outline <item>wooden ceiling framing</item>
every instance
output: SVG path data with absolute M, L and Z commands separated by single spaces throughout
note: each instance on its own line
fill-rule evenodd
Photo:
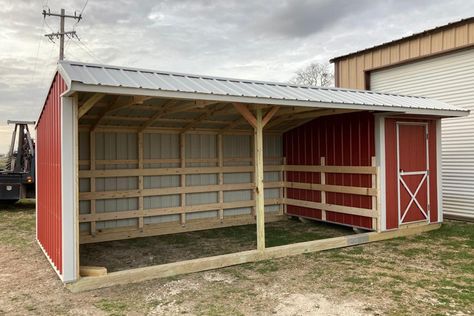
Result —
M 197 130 L 203 130 L 221 132 L 229 130 L 238 131 L 252 131 L 253 128 L 241 113 L 243 104 L 226 103 L 215 101 L 165 99 L 147 97 L 94 94 L 84 94 L 79 96 L 79 126 L 94 131 L 99 128 L 131 128 L 141 132 L 148 130 L 159 129 L 162 124 L 169 129 L 171 125 L 181 133 Z M 253 107 L 262 107 L 264 111 L 272 119 L 267 122 L 265 131 L 283 133 L 318 117 L 350 112 L 355 110 L 329 109 L 296 106 L 254 105 Z

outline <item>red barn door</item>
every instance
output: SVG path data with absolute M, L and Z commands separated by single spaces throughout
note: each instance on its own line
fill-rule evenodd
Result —
M 429 154 L 428 131 L 428 124 L 420 122 L 397 122 L 396 130 L 397 136 L 397 164 L 398 174 L 397 178 L 398 182 L 398 211 L 399 225 L 421 221 L 429 221 L 430 217 L 429 193 Z

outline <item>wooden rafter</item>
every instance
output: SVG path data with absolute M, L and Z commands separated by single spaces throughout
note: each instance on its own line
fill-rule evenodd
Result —
M 147 96 L 132 96 L 125 103 L 116 103 L 114 107 L 111 108 L 107 114 L 114 111 L 124 108 L 139 105 L 143 105 L 144 102 L 149 100 L 152 99 L 153 99 L 153 97 Z
M 328 110 L 318 111 L 320 113 L 316 114 L 316 113 L 309 115 L 309 114 L 303 119 L 300 117 L 295 118 L 292 120 L 299 120 L 295 123 L 294 123 L 283 131 L 284 132 L 286 132 L 290 130 L 298 127 L 307 123 L 316 118 L 321 117 L 334 115 L 347 113 L 358 112 L 359 110 L 337 109 L 332 109 Z
M 224 127 L 219 130 L 221 131 L 228 130 L 233 128 L 237 126 L 246 121 L 243 117 L 238 117 L 238 118 L 232 121 L 227 125 Z
M 159 110 L 154 113 L 153 116 L 140 125 L 139 132 L 141 132 L 152 125 L 156 120 L 170 112 L 170 106 L 176 103 L 176 101 L 172 100 L 166 102 L 163 106 L 161 106 Z
M 182 130 L 183 133 L 187 131 L 188 131 L 196 126 L 200 123 L 207 119 L 213 115 L 220 111 L 222 111 L 222 108 L 218 108 L 216 105 L 213 109 L 200 115 L 185 126 Z
M 102 121 L 110 110 L 110 109 L 114 107 L 118 101 L 119 97 L 120 96 L 115 96 L 114 100 L 111 103 L 110 101 L 110 105 L 105 108 L 99 115 L 97 119 L 93 124 L 91 130 L 94 131 L 95 131 L 97 127 Z
M 167 115 L 174 113 L 183 112 L 195 108 L 201 108 L 213 104 L 218 103 L 218 101 L 203 101 L 199 100 L 188 102 L 183 103 L 175 106 L 173 106 L 178 101 L 174 100 L 169 100 L 171 101 L 166 102 L 163 108 L 158 111 L 148 120 L 141 125 L 139 131 L 141 132 L 155 123 L 159 119 Z
M 96 93 L 93 95 L 84 102 L 79 108 L 78 113 L 78 117 L 79 119 L 83 116 L 98 102 L 104 97 L 105 97 L 105 94 L 100 93 Z

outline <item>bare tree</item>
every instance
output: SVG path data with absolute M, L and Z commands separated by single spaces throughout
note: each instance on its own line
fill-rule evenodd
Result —
M 295 76 L 290 82 L 292 83 L 313 86 L 329 87 L 334 85 L 334 76 L 331 65 L 327 63 L 322 64 L 320 63 L 312 63 L 304 68 L 297 71 Z

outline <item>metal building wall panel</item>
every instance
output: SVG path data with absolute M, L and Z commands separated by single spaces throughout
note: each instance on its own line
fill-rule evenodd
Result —
M 474 48 L 414 63 L 375 72 L 371 73 L 371 88 L 380 91 L 418 95 L 434 98 L 474 111 Z M 460 118 L 451 118 L 442 120 L 442 178 L 443 200 L 443 211 L 445 215 L 474 219 L 474 211 L 472 207 L 474 203 L 474 134 L 471 129 L 474 124 L 474 115 L 472 112 L 469 116 Z
M 59 74 L 56 74 L 45 102 L 43 111 L 38 121 L 37 126 L 36 152 L 37 158 L 37 191 L 36 195 L 37 205 L 37 239 L 40 244 L 58 272 L 62 275 L 62 236 L 61 177 L 61 102 L 60 96 L 67 88 L 65 82 Z
M 336 76 L 336 87 L 355 89 L 366 89 L 366 77 L 364 73 L 382 67 L 388 67 L 394 65 L 400 66 L 401 63 L 412 62 L 418 60 L 418 62 L 429 57 L 437 57 L 441 54 L 450 52 L 455 49 L 461 50 L 474 45 L 474 36 L 472 36 L 474 29 L 474 18 L 470 18 L 459 21 L 417 34 L 393 41 L 357 52 L 343 56 L 334 59 Z M 349 67 L 350 63 L 354 67 Z
M 343 166 L 371 166 L 371 159 L 375 154 L 374 119 L 373 114 L 366 112 L 359 112 L 316 119 L 302 126 L 292 130 L 284 134 L 284 151 L 288 165 L 320 165 L 321 156 L 326 158 L 326 165 Z M 326 202 L 331 204 L 365 208 L 372 208 L 372 202 L 370 197 L 358 195 L 326 192 Z M 346 174 L 326 174 L 326 184 L 345 185 L 365 187 L 371 187 L 371 175 Z M 347 225 L 372 229 L 372 218 L 333 212 L 326 212 L 326 220 Z M 298 189 L 287 189 L 288 198 L 318 202 L 322 201 L 320 191 Z M 320 173 L 298 172 L 287 172 L 287 178 L 289 182 L 321 183 Z M 321 219 L 321 210 L 317 210 L 289 205 L 287 209 L 288 214 Z

